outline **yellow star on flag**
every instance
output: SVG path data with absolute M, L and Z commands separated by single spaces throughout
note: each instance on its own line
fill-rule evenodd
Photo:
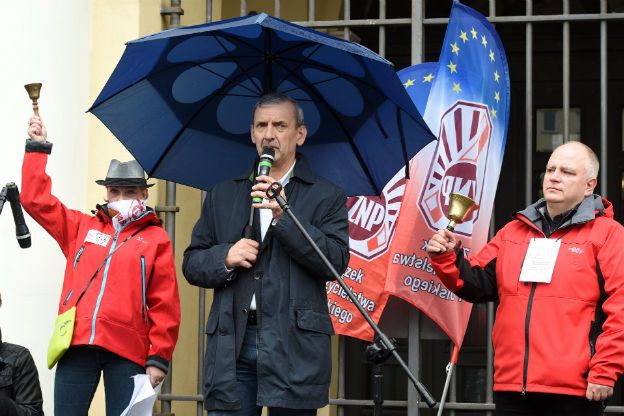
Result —
M 452 53 L 456 53 L 454 54 L 459 55 L 459 49 L 460 51 L 459 47 L 458 47 L 456 42 L 450 45 L 452 49 Z
M 496 82 L 499 82 L 500 75 L 498 74 L 497 69 L 494 73 L 494 78 Z
M 492 109 L 491 107 L 491 112 L 492 118 L 496 118 L 497 114 L 497 110 L 496 109 Z
M 481 40 L 482 38 L 481 42 L 484 47 L 488 47 L 487 46 L 488 43 L 485 35 L 482 35 Z
M 451 61 L 450 62 L 447 66 L 450 70 L 451 74 L 455 72 L 455 73 L 457 72 L 456 67 L 456 66 L 458 66 Z
M 460 86 L 460 83 L 457 83 L 453 82 L 453 90 L 457 93 L 459 94 L 462 90 Z
M 431 73 L 429 73 L 429 74 L 423 77 L 423 82 L 422 80 L 423 84 L 425 82 L 432 82 L 432 80 L 434 77 L 435 76 Z
M 414 85 L 414 80 L 408 78 L 408 80 L 403 84 L 405 88 L 407 88 Z
M 497 102 L 497 104 L 500 100 L 500 96 L 498 90 L 496 93 L 495 91 L 495 95 L 494 98 Z
M 471 31 L 472 37 L 473 39 L 477 39 L 477 36 L 478 32 L 473 28 L 475 27 L 472 27 L 470 33 Z
M 490 49 L 489 57 L 492 63 L 493 62 L 495 61 L 495 55 L 493 51 L 491 50 Z
M 466 32 L 462 31 L 460 31 L 461 33 L 459 37 L 461 40 L 462 38 L 463 43 L 466 43 L 468 41 L 467 34 Z

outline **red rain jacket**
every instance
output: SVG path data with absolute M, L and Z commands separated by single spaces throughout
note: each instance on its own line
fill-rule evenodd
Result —
M 146 226 L 114 253 L 99 272 L 78 304 L 72 345 L 91 345 L 98 346 L 143 366 L 155 366 L 167 371 L 178 336 L 180 320 L 180 306 L 172 245 L 157 216 L 150 210 L 117 233 L 105 208 L 99 206 L 95 216 L 67 208 L 51 192 L 52 181 L 45 171 L 49 150 L 40 150 L 44 147 L 29 140 L 23 163 L 21 201 L 24 208 L 58 243 L 67 260 L 59 308 L 59 314 L 72 307 L 92 276 L 111 250 L 140 228 Z
M 523 391 L 585 396 L 588 381 L 592 383 L 613 386 L 624 370 L 624 257 L 621 252 L 624 245 L 624 228 L 613 219 L 612 203 L 595 195 L 586 198 L 548 238 L 562 240 L 550 284 L 519 282 L 520 271 L 531 238 L 547 238 L 538 225 L 546 204 L 543 199 L 515 216 L 477 255 L 464 258 L 461 248 L 432 258 L 432 264 L 437 274 L 447 287 L 464 299 L 472 302 L 499 301 L 492 336 L 495 354 L 494 391 Z

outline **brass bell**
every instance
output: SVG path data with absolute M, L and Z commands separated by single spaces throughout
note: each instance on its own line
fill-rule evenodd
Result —
M 447 216 L 450 220 L 447 229 L 453 231 L 456 225 L 463 223 L 466 217 L 473 211 L 479 207 L 474 200 L 466 196 L 456 193 L 450 193 L 450 204 Z
M 39 117 L 38 108 L 38 104 L 37 100 L 38 100 L 40 96 L 40 92 L 42 85 L 41 83 L 29 83 L 31 84 L 26 84 L 24 87 L 28 93 L 29 97 L 32 101 L 33 109 L 35 115 Z

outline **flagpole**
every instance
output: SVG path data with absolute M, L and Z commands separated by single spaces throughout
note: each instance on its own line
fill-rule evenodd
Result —
M 454 368 L 456 366 L 458 359 L 459 348 L 453 343 L 453 349 L 450 360 L 446 368 L 447 377 L 446 378 L 442 396 L 440 400 L 439 405 L 437 416 L 442 416 L 447 395 Z

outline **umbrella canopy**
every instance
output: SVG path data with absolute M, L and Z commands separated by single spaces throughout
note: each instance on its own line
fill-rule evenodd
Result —
M 139 162 L 150 176 L 205 189 L 218 182 L 237 175 L 250 168 L 257 155 L 250 136 L 254 105 L 262 94 L 274 91 L 284 93 L 297 100 L 304 111 L 308 137 L 300 151 L 308 157 L 314 171 L 342 187 L 350 195 L 377 195 L 389 179 L 425 145 L 435 139 L 422 119 L 398 78 L 391 63 L 363 46 L 262 14 L 201 25 L 165 31 L 129 42 L 121 59 L 104 88 L 89 111 L 101 120 Z

